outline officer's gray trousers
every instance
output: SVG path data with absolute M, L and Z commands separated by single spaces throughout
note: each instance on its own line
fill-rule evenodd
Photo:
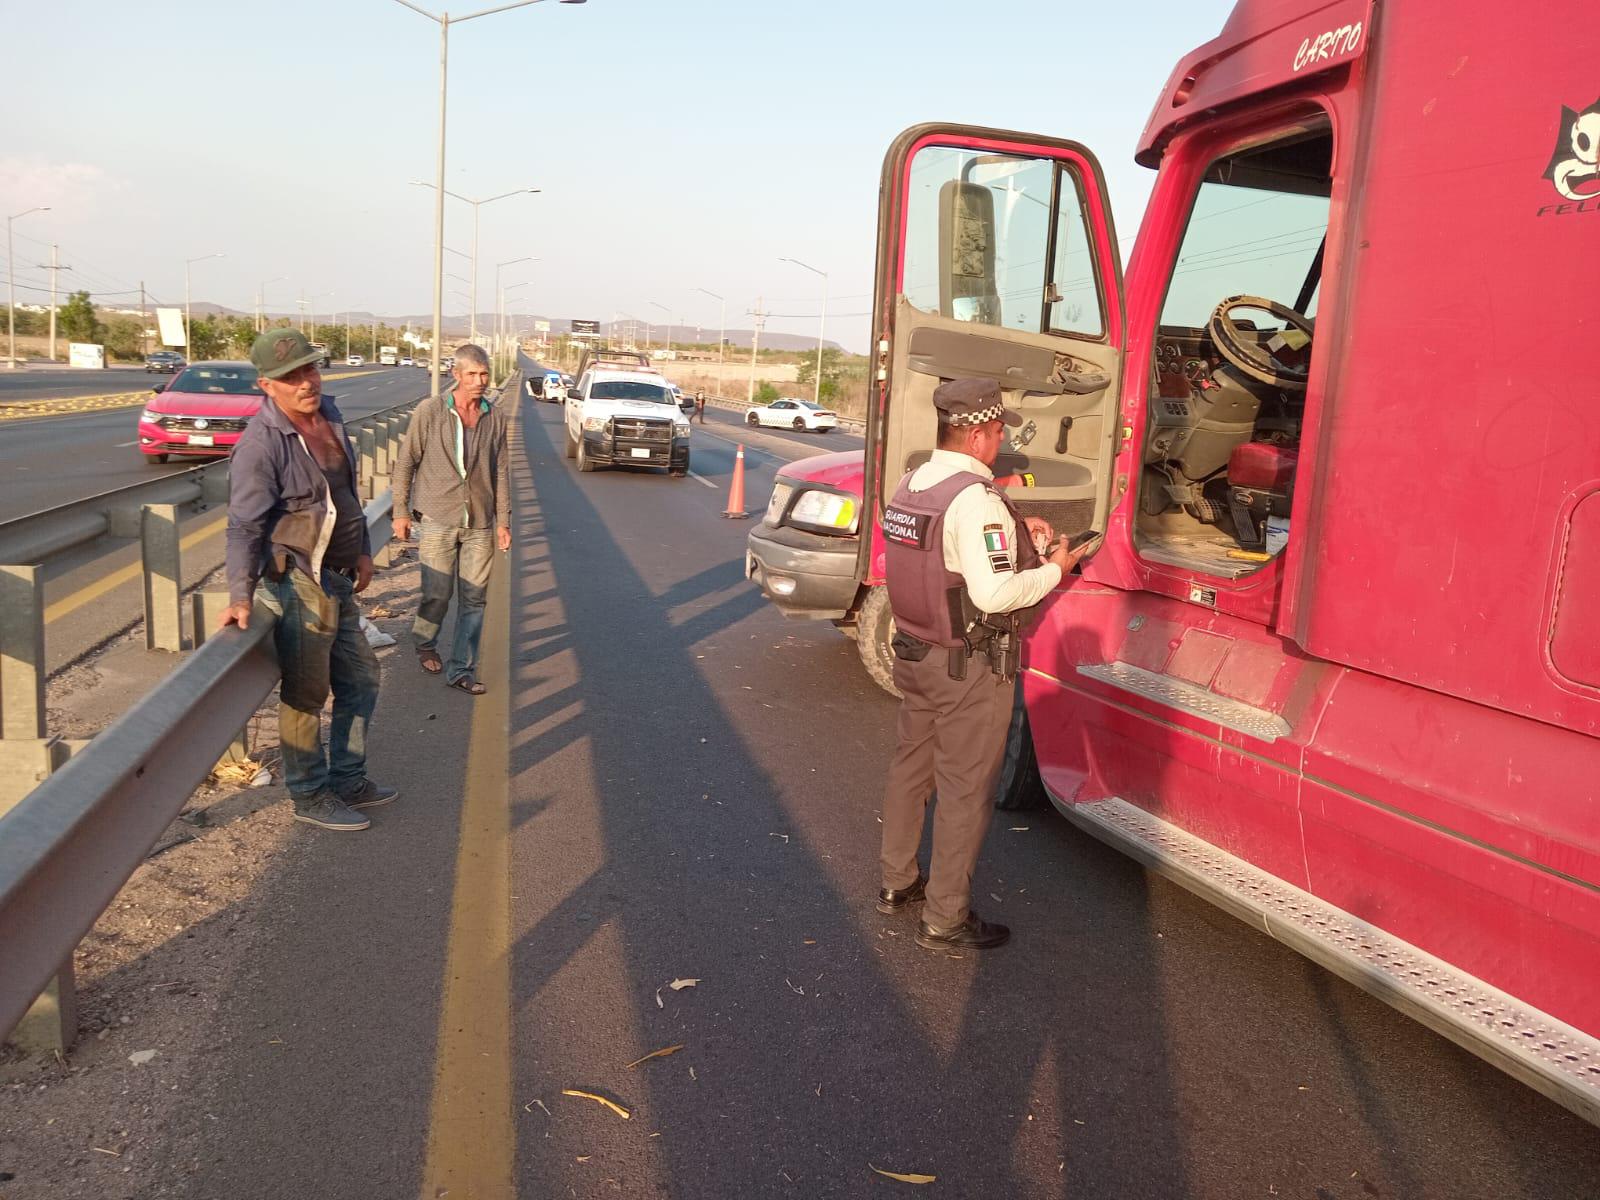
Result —
M 950 679 L 946 650 L 935 646 L 921 662 L 896 659 L 893 678 L 903 697 L 897 721 L 898 747 L 890 768 L 882 812 L 882 881 L 884 886 L 901 890 L 915 882 L 927 806 L 935 795 L 932 851 L 922 919 L 933 928 L 948 929 L 967 918 L 974 867 L 993 815 L 994 788 L 1002 760 L 1015 692 L 1014 684 L 995 675 L 983 655 L 968 660 L 966 680 Z

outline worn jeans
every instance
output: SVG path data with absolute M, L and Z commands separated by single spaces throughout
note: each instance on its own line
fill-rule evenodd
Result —
M 297 804 L 326 787 L 344 795 L 359 788 L 366 774 L 366 734 L 379 692 L 380 667 L 360 625 L 361 615 L 351 579 L 324 569 L 321 588 L 304 572 L 293 567 L 279 580 L 261 579 L 256 598 L 279 616 L 273 637 L 282 675 L 279 712 L 280 740 L 286 786 Z M 326 756 L 321 739 L 321 712 L 331 690 L 333 700 L 330 733 Z
M 447 683 L 472 678 L 476 668 L 489 582 L 495 553 L 495 529 L 454 526 L 422 518 L 418 538 L 418 554 L 421 567 L 421 598 L 412 631 L 418 650 L 434 650 L 454 592 L 456 600 L 456 620 L 452 650 L 444 669 Z

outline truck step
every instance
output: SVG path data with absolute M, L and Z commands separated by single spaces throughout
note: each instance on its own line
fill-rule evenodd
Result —
M 1277 714 L 1217 694 L 1197 685 L 1120 661 L 1103 664 L 1082 664 L 1077 667 L 1078 673 L 1162 704 L 1188 712 L 1204 721 L 1268 742 L 1287 736 L 1293 731 L 1289 722 Z
M 1086 804 L 1068 804 L 1052 794 L 1052 802 L 1074 824 L 1403 1012 L 1596 1125 L 1600 1125 L 1600 1042 L 1433 956 L 1117 797 Z

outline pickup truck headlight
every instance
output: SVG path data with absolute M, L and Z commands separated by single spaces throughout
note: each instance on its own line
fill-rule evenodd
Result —
M 812 526 L 828 532 L 852 533 L 856 531 L 858 511 L 854 498 L 827 491 L 810 489 L 802 492 L 790 511 L 788 520 L 791 524 Z
M 689 438 L 691 435 L 691 426 L 687 423 L 674 423 L 674 436 L 678 438 Z
M 584 418 L 583 425 L 584 431 L 602 433 L 609 433 L 609 418 L 599 417 Z

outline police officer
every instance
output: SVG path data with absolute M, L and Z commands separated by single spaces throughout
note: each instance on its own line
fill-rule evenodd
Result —
M 993 795 L 1012 709 L 1020 615 L 1053 590 L 1085 551 L 1057 544 L 1043 560 L 1036 548 L 1055 538 L 1047 521 L 1020 517 L 995 483 L 991 468 L 1003 444 L 1005 427 L 1022 425 L 1021 416 L 1004 408 L 999 384 L 983 378 L 944 382 L 932 395 L 938 414 L 938 444 L 929 461 L 903 478 L 885 510 L 886 572 L 890 604 L 896 621 L 894 680 L 903 697 L 897 724 L 898 748 L 890 768 L 884 803 L 879 911 L 892 915 L 924 901 L 916 942 L 929 949 L 984 949 L 1000 946 L 1010 937 L 1008 927 L 983 920 L 969 908 L 972 873 L 993 813 Z M 917 861 L 927 806 L 936 790 L 932 854 L 926 878 Z

